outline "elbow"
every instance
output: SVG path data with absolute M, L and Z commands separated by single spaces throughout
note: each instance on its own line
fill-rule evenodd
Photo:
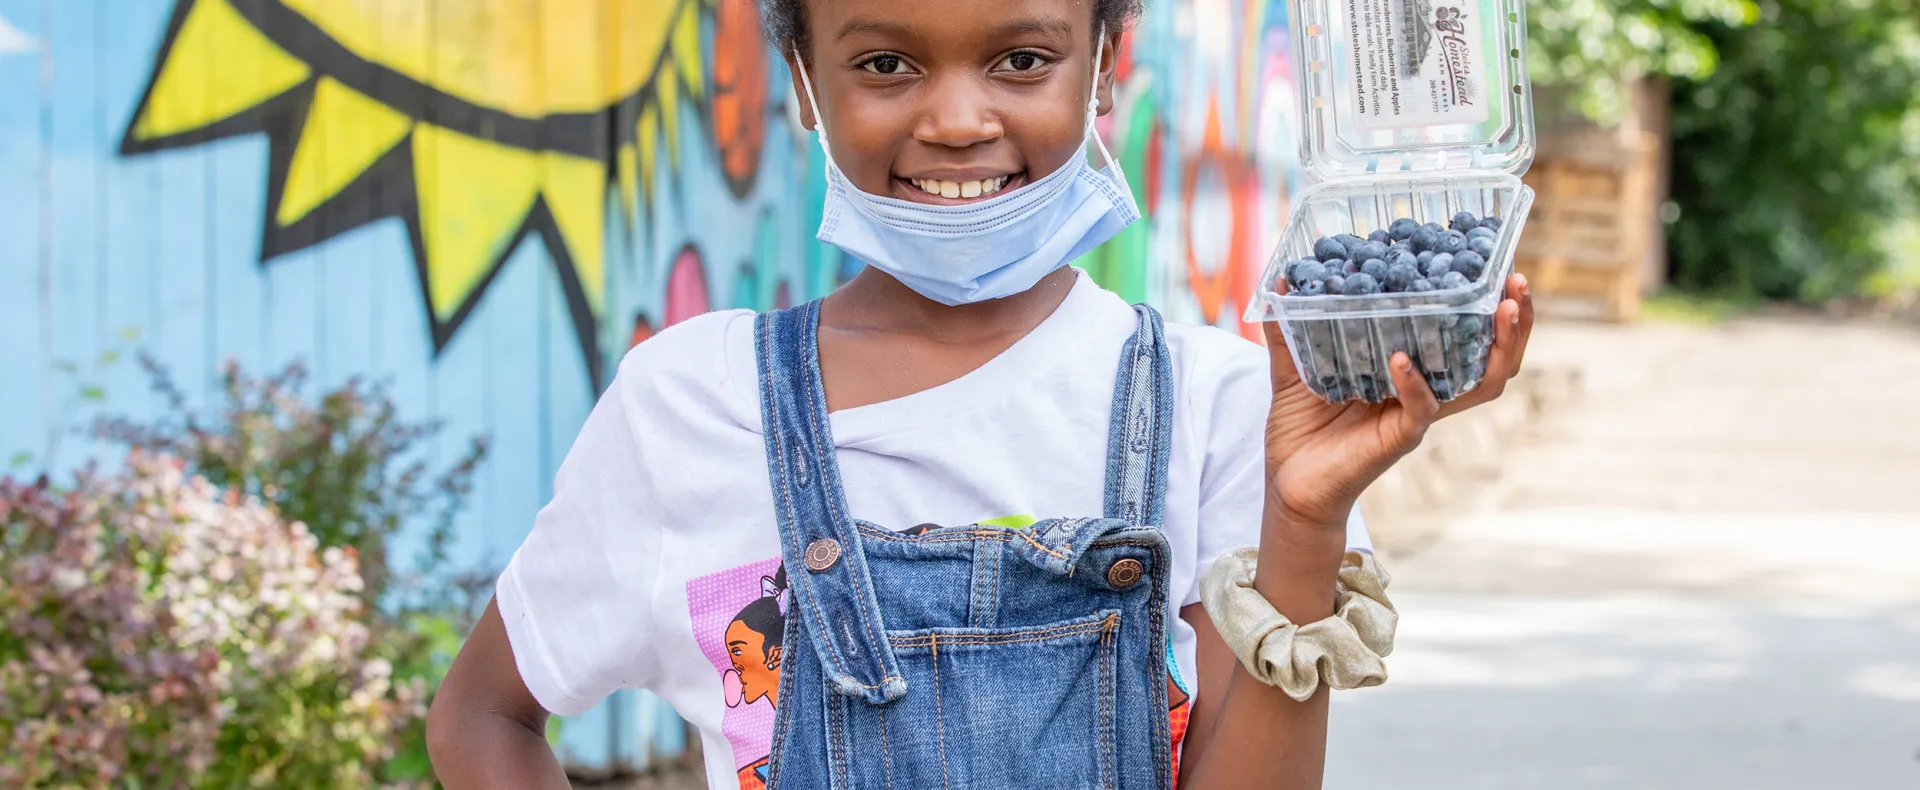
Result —
M 426 744 L 430 762 L 437 767 L 456 763 L 461 725 L 456 696 L 444 689 L 432 701 L 426 720 Z

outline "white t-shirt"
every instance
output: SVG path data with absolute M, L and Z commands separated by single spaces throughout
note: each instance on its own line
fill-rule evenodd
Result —
M 760 642 L 778 611 L 779 548 L 760 415 L 752 312 L 737 310 L 706 314 L 673 326 L 629 351 L 558 471 L 554 495 L 497 582 L 498 603 L 523 680 L 540 703 L 555 714 L 578 715 L 620 688 L 648 688 L 701 731 L 711 788 L 753 787 L 768 754 L 777 675 Z M 953 382 L 891 401 L 834 412 L 829 419 L 853 516 L 889 528 L 987 523 L 1021 526 L 1039 518 L 1101 515 L 1111 398 L 1122 346 L 1137 326 L 1130 305 L 1082 275 L 1057 311 L 998 357 Z M 1219 329 L 1168 324 L 1166 332 L 1175 380 L 1175 410 L 1164 531 L 1172 550 L 1170 593 L 1175 608 L 1198 602 L 1197 572 L 1227 551 L 1258 543 L 1263 501 L 1264 426 L 1271 395 L 1266 349 Z M 1176 732 L 1182 730 L 1194 686 L 1195 632 L 1176 617 L 1172 650 L 1186 701 L 1176 705 Z M 1371 548 L 1358 514 L 1349 525 L 1349 545 Z

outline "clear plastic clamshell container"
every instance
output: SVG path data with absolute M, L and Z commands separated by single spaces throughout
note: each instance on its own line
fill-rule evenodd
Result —
M 1492 315 L 1500 302 L 1534 195 L 1520 180 L 1534 154 L 1534 129 L 1526 60 L 1524 7 L 1522 0 L 1302 0 L 1292 20 L 1303 164 L 1313 186 L 1301 194 L 1244 320 L 1280 322 L 1303 381 L 1330 403 L 1358 399 L 1375 402 L 1397 395 L 1387 368 L 1392 353 L 1406 351 L 1442 401 L 1467 393 L 1483 379 L 1492 342 Z M 1471 249 L 1478 265 L 1460 260 L 1452 278 L 1428 260 L 1444 252 L 1449 263 L 1462 249 Z M 1447 230 L 1468 229 L 1491 216 L 1499 226 L 1467 236 L 1448 242 Z M 1378 231 L 1390 233 L 1376 248 L 1361 241 Z

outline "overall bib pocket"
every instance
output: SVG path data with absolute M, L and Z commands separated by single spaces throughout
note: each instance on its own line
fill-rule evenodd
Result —
M 888 632 L 887 638 L 909 687 L 906 696 L 887 705 L 870 705 L 843 695 L 830 695 L 844 725 L 828 735 L 845 739 L 829 753 L 850 756 L 857 787 L 974 790 L 1026 787 L 1090 790 L 1113 787 L 1116 663 L 1114 644 L 1122 622 L 1119 610 L 1102 610 L 1089 616 L 1045 625 L 995 629 L 947 628 Z M 893 755 L 929 755 L 937 759 L 893 759 Z

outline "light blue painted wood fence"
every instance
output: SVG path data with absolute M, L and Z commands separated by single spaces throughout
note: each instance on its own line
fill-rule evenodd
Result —
M 192 401 L 204 403 L 225 359 L 262 372 L 301 359 L 324 388 L 358 375 L 387 380 L 409 419 L 444 419 L 443 454 L 474 434 L 491 436 L 495 449 L 459 527 L 458 562 L 498 568 L 526 533 L 557 466 L 619 354 L 660 327 L 716 307 L 766 308 L 823 295 L 851 271 L 844 257 L 812 240 L 824 184 L 818 147 L 795 125 L 785 66 L 761 44 L 753 0 L 452 0 L 434 4 L 300 0 L 0 0 L 0 470 L 66 469 L 105 453 L 71 431 L 104 411 L 146 417 L 160 407 L 132 364 L 100 365 L 104 354 L 148 350 L 174 371 Z M 1154 1 L 1127 49 L 1119 107 L 1101 128 L 1130 175 L 1149 220 L 1080 263 L 1111 288 L 1159 304 L 1173 319 L 1233 326 L 1298 184 L 1284 7 L 1278 0 Z M 637 767 L 686 746 L 677 717 L 654 697 L 625 693 L 565 726 L 566 757 L 584 768 Z

